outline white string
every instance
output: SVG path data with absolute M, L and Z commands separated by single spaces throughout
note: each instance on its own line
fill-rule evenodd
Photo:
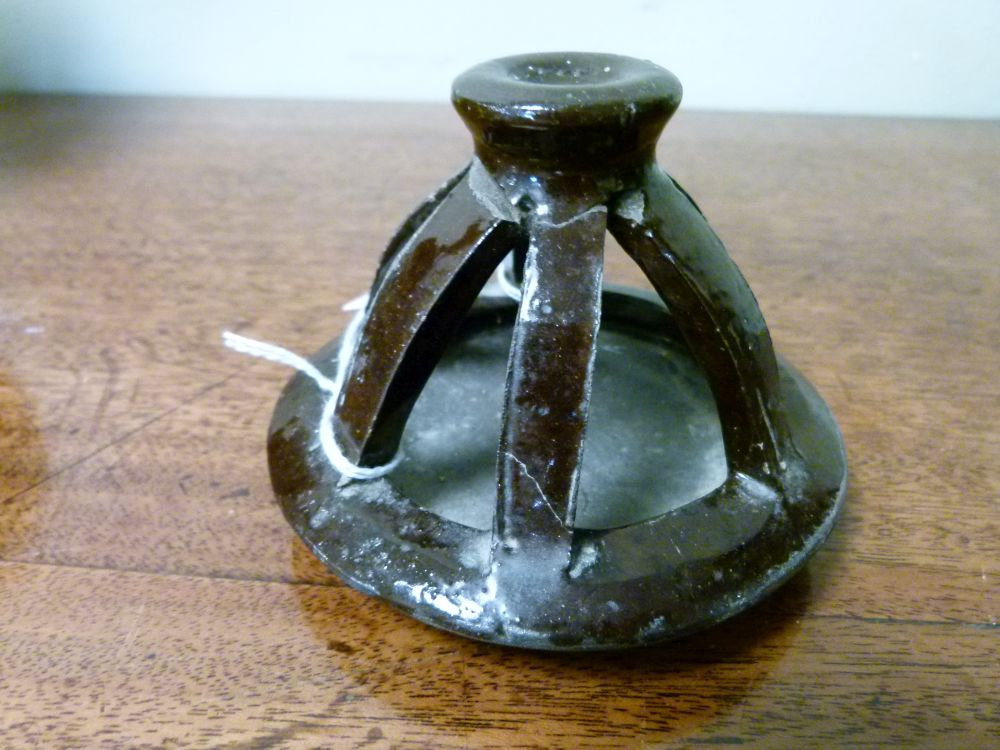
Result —
M 514 280 L 514 257 L 515 253 L 510 253 L 504 260 L 498 269 L 497 280 L 502 290 L 512 299 L 516 301 L 520 301 L 522 294 L 521 287 Z
M 302 372 L 314 380 L 321 389 L 330 393 L 335 392 L 335 383 L 324 375 L 310 362 L 304 358 L 288 350 L 278 346 L 239 335 L 229 331 L 224 331 L 222 336 L 224 345 L 235 351 L 289 366 Z
M 332 424 L 332 416 L 347 375 L 347 366 L 353 353 L 364 317 L 368 295 L 363 295 L 341 306 L 344 311 L 356 311 L 340 340 L 336 361 L 336 372 L 333 381 L 325 376 L 309 361 L 297 354 L 281 347 L 226 331 L 222 335 L 224 345 L 238 352 L 261 358 L 291 367 L 310 377 L 320 389 L 328 393 L 319 424 L 319 443 L 333 468 L 341 475 L 340 485 L 352 479 L 369 480 L 384 476 L 396 468 L 402 458 L 401 450 L 388 464 L 375 467 L 363 467 L 353 463 L 343 453 L 335 440 Z
M 484 297 L 508 297 L 518 302 L 521 297 L 521 290 L 514 280 L 513 264 L 514 260 L 514 253 L 510 253 L 498 267 L 479 294 Z

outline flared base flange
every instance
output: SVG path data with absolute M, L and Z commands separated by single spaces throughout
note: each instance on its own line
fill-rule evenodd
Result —
M 846 484 L 846 460 L 841 437 L 828 408 L 803 377 L 780 361 L 780 394 L 795 459 L 782 467 L 781 481 L 762 481 L 727 470 L 718 415 L 708 385 L 659 300 L 641 293 L 606 290 L 573 540 L 530 537 L 508 545 L 495 544 L 496 452 L 510 332 L 516 306 L 511 301 L 482 299 L 476 304 L 417 401 L 403 437 L 403 461 L 383 479 L 343 482 L 319 446 L 318 429 L 326 395 L 305 375 L 294 376 L 278 401 L 268 437 L 271 477 L 281 507 L 296 532 L 325 565 L 353 587 L 388 600 L 421 621 L 470 637 L 513 646 L 555 650 L 611 649 L 662 641 L 717 623 L 752 605 L 789 578 L 828 535 L 839 511 Z M 338 345 L 334 340 L 311 359 L 322 372 L 332 375 Z

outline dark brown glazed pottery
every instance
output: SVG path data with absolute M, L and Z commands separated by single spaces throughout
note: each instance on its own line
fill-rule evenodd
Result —
M 575 650 L 619 648 L 665 640 L 718 622 L 750 606 L 789 578 L 828 535 L 840 509 L 846 482 L 846 459 L 837 426 L 822 400 L 799 373 L 777 357 L 754 296 L 694 202 L 655 162 L 656 140 L 681 99 L 681 85 L 671 73 L 649 62 L 602 54 L 558 53 L 503 58 L 474 67 L 456 79 L 451 99 L 475 139 L 475 158 L 406 220 L 382 257 L 332 415 L 332 435 L 346 459 L 359 467 L 382 467 L 401 451 L 400 463 L 378 479 L 349 479 L 333 468 L 317 439 L 327 395 L 302 373 L 293 377 L 278 402 L 268 438 L 272 482 L 288 520 L 315 554 L 350 585 L 390 601 L 424 622 L 477 639 L 531 648 Z M 658 295 L 602 286 L 604 233 L 610 232 L 650 280 Z M 495 270 L 510 255 L 517 299 L 480 294 Z M 314 365 L 333 379 L 340 343 L 333 341 L 311 358 Z

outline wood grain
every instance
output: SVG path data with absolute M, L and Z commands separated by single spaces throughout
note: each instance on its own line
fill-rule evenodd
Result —
M 813 380 L 833 408 L 847 440 L 852 481 L 844 516 L 827 546 L 777 596 L 733 621 L 677 644 L 624 654 L 574 657 L 501 650 L 435 632 L 339 584 L 296 542 L 273 501 L 266 474 L 263 434 L 287 371 L 222 350 L 218 335 L 228 328 L 311 352 L 343 329 L 340 304 L 365 290 L 385 239 L 405 213 L 466 159 L 470 146 L 458 120 L 444 106 L 26 97 L 0 101 L 0 747 L 457 748 L 695 747 L 740 744 L 769 747 L 999 747 L 1000 403 L 1000 124 L 680 113 L 664 135 L 660 161 L 696 197 L 759 297 L 779 350 Z M 640 282 L 623 253 L 610 247 L 607 273 L 614 281 Z

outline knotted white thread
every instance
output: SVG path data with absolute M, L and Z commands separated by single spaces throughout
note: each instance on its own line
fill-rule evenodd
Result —
M 332 416 L 347 375 L 347 365 L 354 350 L 364 317 L 368 295 L 363 295 L 341 306 L 344 311 L 356 311 L 341 339 L 336 359 L 336 370 L 334 379 L 327 378 L 309 361 L 297 354 L 281 347 L 226 331 L 222 333 L 223 345 L 235 351 L 291 367 L 301 372 L 313 380 L 319 388 L 328 394 L 319 423 L 319 443 L 331 465 L 341 476 L 340 485 L 352 479 L 369 480 L 385 476 L 397 466 L 402 458 L 401 450 L 389 463 L 375 467 L 362 467 L 352 462 L 343 454 L 333 434 Z

